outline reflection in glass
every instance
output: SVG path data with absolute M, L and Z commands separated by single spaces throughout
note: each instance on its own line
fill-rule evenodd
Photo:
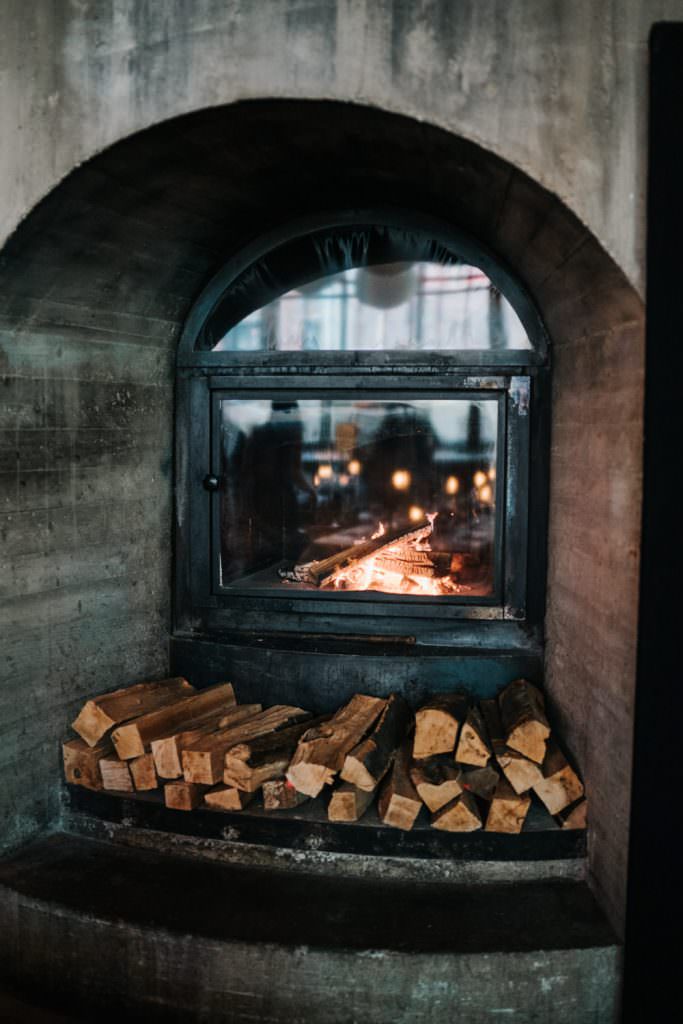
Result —
M 530 349 L 529 339 L 514 309 L 480 269 L 466 264 L 443 265 L 429 262 L 398 262 L 345 270 L 291 290 L 242 319 L 214 346 L 217 351 L 270 351 L 419 350 L 425 351 Z
M 291 401 L 225 399 L 220 402 L 221 456 L 220 522 L 221 584 L 287 588 L 315 587 L 340 591 L 372 590 L 413 595 L 484 596 L 493 594 L 498 406 L 496 399 L 420 399 L 383 401 L 374 399 L 310 399 Z M 333 562 L 344 551 L 343 563 L 316 576 L 320 562 Z M 313 576 L 308 570 L 291 582 L 295 567 L 314 566 Z

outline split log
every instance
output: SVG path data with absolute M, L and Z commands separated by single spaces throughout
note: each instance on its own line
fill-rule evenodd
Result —
M 462 791 L 462 786 L 459 779 L 461 773 L 450 755 L 438 755 L 434 757 L 414 762 L 410 769 L 410 776 L 419 796 L 431 812 L 435 812 L 456 798 Z
M 520 795 L 527 792 L 543 779 L 541 768 L 537 764 L 513 750 L 507 750 L 504 754 L 500 755 L 497 760 L 506 778 L 516 793 Z
M 459 731 L 467 715 L 468 705 L 468 698 L 461 694 L 447 694 L 433 698 L 416 712 L 413 757 L 417 759 L 424 758 L 443 753 L 452 753 L 455 749 Z
M 483 717 L 488 738 L 493 754 L 496 758 L 501 754 L 505 753 L 506 747 L 498 702 L 495 698 L 481 701 L 479 706 Z
M 504 739 L 502 722 L 497 701 L 493 700 L 481 701 L 481 709 L 494 755 L 507 780 L 518 795 L 527 792 L 538 782 L 542 780 L 541 768 L 535 763 L 516 751 L 507 747 Z
M 305 794 L 299 793 L 288 780 L 284 778 L 266 781 L 263 785 L 262 790 L 264 811 L 268 811 L 292 809 L 305 802 L 309 799 Z
M 577 803 L 560 812 L 555 816 L 558 823 L 562 829 L 585 829 L 587 826 L 587 813 L 588 803 L 586 799 L 580 799 Z
M 182 751 L 181 757 L 185 781 L 210 785 L 214 785 L 223 780 L 226 752 L 237 744 L 310 718 L 310 713 L 300 708 L 283 705 L 276 705 L 233 726 L 210 733 Z
M 343 782 L 333 791 L 328 807 L 328 817 L 329 821 L 352 822 L 358 821 L 363 815 L 373 800 L 374 792 L 361 789 L 347 782 Z
M 183 781 L 177 781 L 164 784 L 164 798 L 166 807 L 177 810 L 186 811 L 193 811 L 201 805 L 205 791 L 205 787 Z
M 311 797 L 317 796 L 326 784 L 330 784 L 343 766 L 346 755 L 355 747 L 373 725 L 386 706 L 386 700 L 356 693 L 329 721 L 306 732 L 299 742 L 287 772 L 287 779 L 300 791 Z
M 482 827 L 482 820 L 474 797 L 469 792 L 462 792 L 461 794 L 434 814 L 431 820 L 432 827 L 449 832 L 468 832 L 477 830 Z
M 341 778 L 362 790 L 369 792 L 374 790 L 389 768 L 395 751 L 403 742 L 411 721 L 412 715 L 408 704 L 400 694 L 392 692 L 372 733 L 346 755 L 341 772 Z
M 238 723 L 259 713 L 263 708 L 260 704 L 236 705 L 226 711 L 214 712 L 207 716 L 186 722 L 182 731 L 151 741 L 151 751 L 154 758 L 157 773 L 160 778 L 171 780 L 182 777 L 182 751 L 195 743 L 208 734 Z
M 487 736 L 483 715 L 477 706 L 473 706 L 469 710 L 461 731 L 455 754 L 455 760 L 459 763 L 476 767 L 482 767 L 486 766 L 491 756 L 492 752 Z
M 226 711 L 235 704 L 235 697 L 232 685 L 228 683 L 214 686 L 139 717 L 114 729 L 111 737 L 119 757 L 125 760 L 140 756 L 147 751 L 152 740 L 167 736 L 190 720 L 213 712 Z
M 239 811 L 243 809 L 251 802 L 256 793 L 250 793 L 243 791 L 231 786 L 220 786 L 210 789 L 204 793 L 204 801 L 208 806 L 222 810 L 229 811 Z
M 406 741 L 397 752 L 391 770 L 386 779 L 378 800 L 378 813 L 384 824 L 406 830 L 412 829 L 422 807 L 422 802 L 410 777 L 409 768 L 410 741 Z
M 103 787 L 106 791 L 133 792 L 134 788 L 133 781 L 130 772 L 128 763 L 115 757 L 105 757 L 100 760 L 99 764 Z
M 228 750 L 225 755 L 223 780 L 226 786 L 234 786 L 247 792 L 255 792 L 267 781 L 284 777 L 294 751 L 301 736 L 310 729 L 330 719 L 331 715 L 324 715 L 236 745 Z
M 485 828 L 489 832 L 497 832 L 513 834 L 521 832 L 525 820 L 531 803 L 531 797 L 527 795 L 517 795 L 505 778 L 501 779 L 497 787 L 490 805 Z
M 293 570 L 279 572 L 282 578 L 305 583 L 319 587 L 336 572 L 352 564 L 360 564 L 364 559 L 375 555 L 383 549 L 390 546 L 400 539 L 405 542 L 418 539 L 431 533 L 431 524 L 426 520 L 419 526 L 401 526 L 387 531 L 379 537 L 358 543 L 326 558 L 294 566 Z
M 579 799 L 584 794 L 584 787 L 577 775 L 567 761 L 559 746 L 553 740 L 548 745 L 546 756 L 541 769 L 543 778 L 533 786 L 533 790 L 545 806 L 549 813 L 554 815 L 559 813 Z
M 477 797 L 488 802 L 492 799 L 500 778 L 499 772 L 491 765 L 479 768 L 473 768 L 459 773 L 459 781 L 464 791 L 472 793 Z
M 153 758 L 150 752 L 137 758 L 131 759 L 129 763 L 130 772 L 133 782 L 136 791 L 148 791 L 156 789 L 159 785 Z
M 545 713 L 544 699 L 540 691 L 527 680 L 519 679 L 509 684 L 499 696 L 499 705 L 506 745 L 539 764 L 543 762 L 546 751 L 546 743 L 551 731 Z
M 62 748 L 65 776 L 67 783 L 78 785 L 96 791 L 102 791 L 103 785 L 99 764 L 101 758 L 114 756 L 111 742 L 107 738 L 94 746 L 90 746 L 82 739 L 73 739 L 63 743 Z
M 72 726 L 73 728 L 89 746 L 94 746 L 118 724 L 176 702 L 185 696 L 189 696 L 197 691 L 182 676 L 154 682 L 140 683 L 105 694 L 87 701 Z

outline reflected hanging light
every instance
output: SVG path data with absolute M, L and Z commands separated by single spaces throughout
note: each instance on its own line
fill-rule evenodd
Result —
M 392 485 L 396 490 L 405 491 L 410 487 L 411 481 L 411 475 L 409 471 L 404 469 L 397 469 L 392 475 L 391 479 Z
M 446 480 L 444 486 L 445 493 L 449 495 L 454 495 L 458 493 L 459 489 L 459 481 L 457 476 L 451 475 Z

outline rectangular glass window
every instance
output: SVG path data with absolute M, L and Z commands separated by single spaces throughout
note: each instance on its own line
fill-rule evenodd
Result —
M 494 596 L 499 539 L 497 504 L 500 403 L 495 391 L 454 398 L 247 398 L 218 399 L 218 452 L 221 482 L 217 509 L 220 557 L 220 587 L 319 590 L 326 593 L 371 591 L 419 597 L 483 598 Z

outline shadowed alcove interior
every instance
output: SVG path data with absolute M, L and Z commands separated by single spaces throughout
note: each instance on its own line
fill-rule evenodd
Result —
M 321 209 L 394 204 L 437 217 L 471 234 L 508 266 L 534 298 L 552 344 L 552 413 L 545 658 L 545 682 L 551 709 L 585 777 L 590 803 L 589 872 L 594 887 L 617 931 L 623 918 L 627 849 L 639 544 L 643 322 L 642 303 L 615 263 L 565 205 L 518 170 L 470 142 L 420 122 L 352 104 L 263 100 L 214 108 L 160 124 L 119 143 L 73 172 L 25 219 L 1 256 L 3 412 L 4 539 L 10 563 L 1 588 L 11 603 L 4 681 L 1 690 L 4 783 L 0 804 L 8 847 L 58 820 L 60 812 L 59 742 L 84 699 L 95 693 L 169 672 L 172 580 L 174 382 L 176 349 L 184 321 L 205 283 L 234 253 L 261 233 Z M 230 653 L 226 647 L 225 671 L 276 675 L 278 652 Z M 315 671 L 334 675 L 335 653 L 316 652 Z M 408 684 L 414 675 L 410 659 L 397 657 L 392 670 Z M 350 691 L 362 686 L 362 667 L 345 676 Z

